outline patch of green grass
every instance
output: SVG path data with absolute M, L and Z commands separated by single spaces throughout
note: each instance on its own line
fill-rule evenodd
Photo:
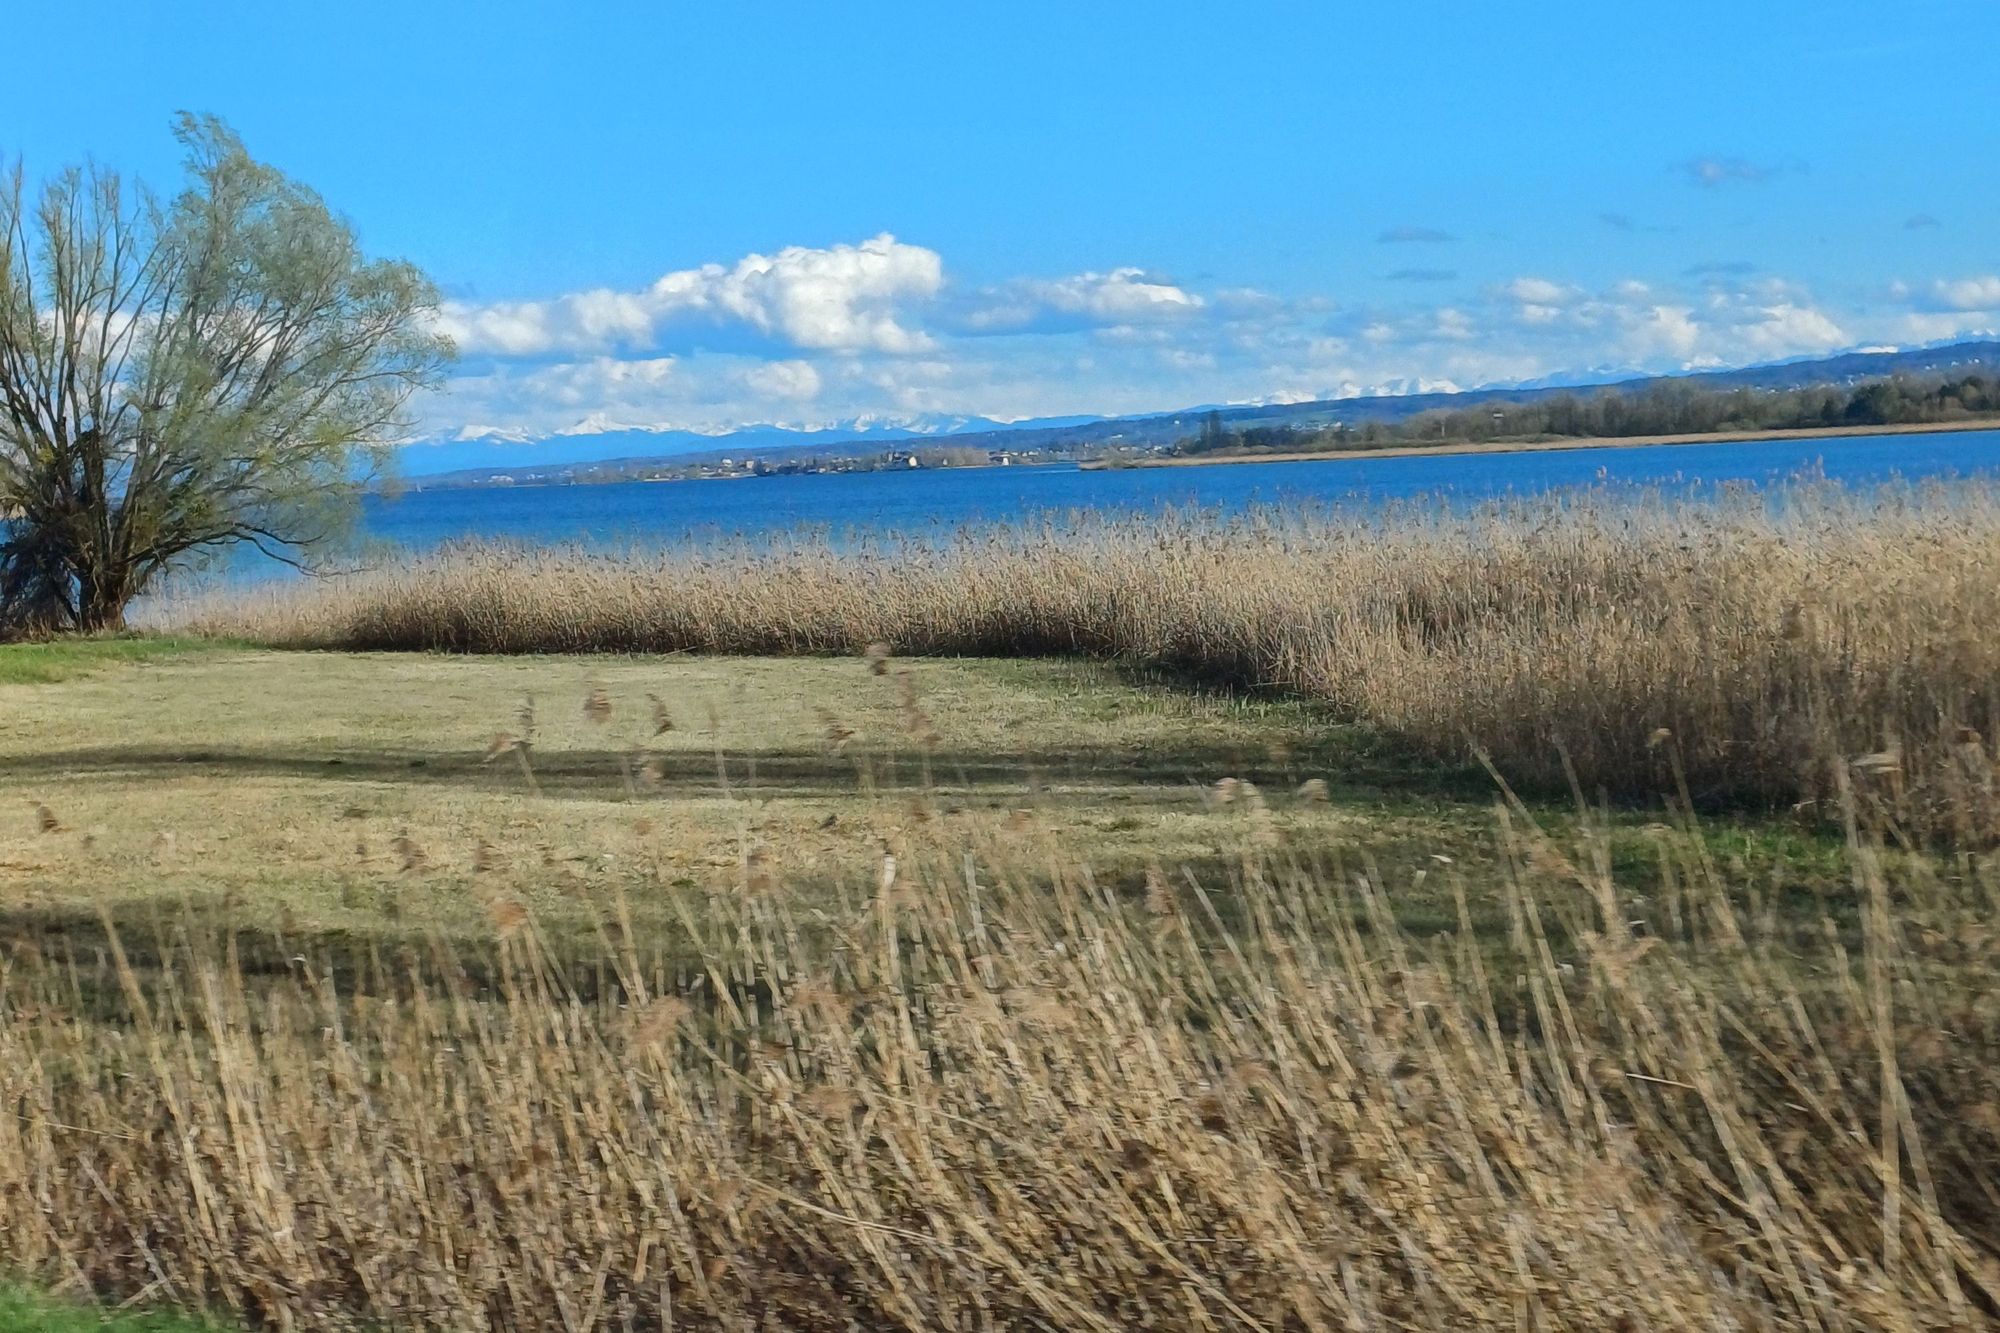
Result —
M 59 682 L 113 665 L 148 662 L 213 649 L 216 645 L 210 641 L 168 637 L 121 636 L 117 637 L 69 638 L 0 645 L 0 684 L 43 684 Z
M 0 1333 L 138 1333 L 222 1333 L 223 1325 L 182 1315 L 160 1312 L 111 1313 L 99 1308 L 56 1300 L 15 1287 L 0 1286 Z

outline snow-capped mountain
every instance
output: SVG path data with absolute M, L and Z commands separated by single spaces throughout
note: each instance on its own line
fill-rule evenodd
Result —
M 1052 417 L 1010 422 L 975 416 L 936 414 L 891 415 L 875 414 L 825 423 L 747 423 L 736 427 L 699 430 L 619 422 L 595 411 L 564 428 L 539 436 L 492 426 L 468 425 L 448 438 L 406 444 L 398 453 L 403 474 L 418 477 L 472 468 L 510 468 L 565 465 L 638 457 L 663 457 L 728 448 L 748 452 L 782 447 L 861 444 L 914 439 L 937 439 L 962 434 L 1063 427 L 1101 420 L 1093 416 Z
M 1306 401 L 1293 394 L 1274 394 L 1262 402 L 1206 405 L 1143 415 L 1054 417 L 1008 422 L 958 414 L 874 415 L 823 423 L 755 423 L 711 432 L 625 424 L 593 412 L 562 430 L 537 437 L 493 427 L 467 426 L 449 439 L 406 445 L 400 452 L 403 473 L 416 478 L 469 469 L 555 468 L 616 459 L 655 459 L 687 454 L 823 447 L 851 452 L 900 440 L 963 438 L 969 446 L 1005 448 L 1165 443 L 1194 434 L 1211 411 L 1234 429 L 1256 426 L 1315 427 L 1333 422 L 1398 421 L 1428 409 L 1495 401 L 1525 401 L 1572 391 L 1632 390 L 1670 379 L 1707 388 L 1781 389 L 1816 383 L 1849 384 L 1892 374 L 1934 374 L 1975 367 L 2000 368 L 2000 341 L 1952 341 L 1902 349 L 1875 347 L 1738 368 L 1693 368 L 1665 375 L 1606 366 L 1463 390 L 1449 381 L 1414 378 L 1364 386 L 1345 384 L 1322 390 L 1327 396 Z

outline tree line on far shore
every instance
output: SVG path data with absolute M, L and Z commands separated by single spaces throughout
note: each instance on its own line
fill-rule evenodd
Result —
M 1531 401 L 1485 401 L 1467 408 L 1430 410 L 1398 422 L 1339 423 L 1316 428 L 1256 427 L 1232 432 L 1215 412 L 1206 417 L 1198 434 L 1176 445 L 1176 453 L 1192 455 L 1221 451 L 1266 452 L 1390 447 L 1430 443 L 1526 442 L 1556 438 L 1602 438 L 1949 423 L 2000 415 L 2000 374 L 1971 373 L 1946 377 L 1893 376 L 1852 385 L 1820 385 L 1778 390 L 1750 388 L 1710 389 L 1683 382 L 1652 383 L 1633 391 L 1609 388 L 1587 393 L 1567 393 Z

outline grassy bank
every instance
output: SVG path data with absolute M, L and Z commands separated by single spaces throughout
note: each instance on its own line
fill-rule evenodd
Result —
M 114 666 L 162 661 L 215 646 L 212 641 L 151 636 L 68 639 L 0 644 L 0 685 L 56 683 Z
M 1240 688 L 1275 689 L 1326 703 L 1337 715 L 1454 762 L 1479 749 L 1518 782 L 1650 795 L 1684 782 L 1698 803 L 1821 803 L 1849 779 L 1907 826 L 1974 838 L 1989 827 L 2000 674 L 2000 493 L 1987 482 L 1856 495 L 1829 486 L 1698 503 L 1607 495 L 1495 506 L 1468 513 L 1302 514 L 1254 519 L 1108 519 L 971 533 L 934 543 L 845 548 L 817 545 L 622 556 L 461 547 L 370 576 L 182 609 L 176 628 L 294 647 L 505 653 L 678 651 L 774 654 L 858 653 L 877 640 L 915 655 L 1099 657 Z M 1827 758 L 1861 761 L 1843 777 Z

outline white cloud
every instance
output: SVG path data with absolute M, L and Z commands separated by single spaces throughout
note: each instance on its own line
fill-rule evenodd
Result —
M 1547 306 L 1559 306 L 1565 304 L 1572 296 L 1574 289 L 1542 278 L 1534 277 L 1518 277 L 1506 285 L 1503 291 L 1511 298 L 1524 304 Z
M 1653 305 L 1636 311 L 1628 326 L 1628 345 L 1642 357 L 1667 357 L 1686 365 L 1695 355 L 1701 340 L 1701 330 L 1692 317 L 1692 310 L 1685 306 Z
M 1573 312 L 1573 308 L 1583 296 L 1581 289 L 1539 277 L 1521 276 L 1500 287 L 1501 297 L 1516 303 L 1515 316 L 1523 322 L 1532 325 L 1552 324 L 1573 313 L 1580 313 L 1588 323 L 1589 312 Z
M 1281 313 L 1287 304 L 1281 297 L 1250 287 L 1238 287 L 1216 290 L 1211 297 L 1214 307 L 1227 317 L 1268 319 Z
M 501 304 L 473 307 L 447 301 L 440 313 L 440 328 L 455 342 L 462 353 L 488 353 L 517 356 L 542 354 L 556 346 L 556 336 L 550 327 L 549 307 L 541 303 Z
M 1955 280 L 1939 280 L 1932 285 L 1932 292 L 1937 302 L 1949 310 L 1968 311 L 2000 310 L 2000 276 L 1985 275 Z
M 1963 313 L 1909 313 L 1895 321 L 1887 331 L 1889 338 L 1902 343 L 1929 343 L 1961 338 L 1994 338 L 1996 329 L 1991 325 L 1970 325 Z
M 1598 367 L 1613 371 L 1665 372 L 1823 353 L 1863 343 L 1914 343 L 1975 334 L 2000 310 L 2000 276 L 1861 288 L 1853 304 L 1827 305 L 1803 284 L 1741 265 L 1712 265 L 1588 286 L 1547 270 L 1425 301 L 1422 285 L 1389 284 L 1399 297 L 1368 306 L 1322 294 L 1193 287 L 1134 266 L 953 288 L 938 253 L 882 236 L 853 246 L 798 247 L 668 274 L 639 291 L 590 290 L 539 302 L 453 303 L 445 321 L 475 354 L 449 392 L 425 403 L 433 434 L 529 435 L 623 423 L 716 432 L 756 423 L 817 425 L 928 414 L 1016 419 L 1044 415 L 1159 411 L 1199 402 L 1253 402 L 1516 381 Z
M 467 354 L 515 357 L 657 347 L 675 325 L 734 327 L 801 349 L 906 353 L 929 349 L 933 340 L 912 321 L 912 310 L 934 299 L 943 285 L 942 258 L 933 250 L 903 243 L 886 233 L 859 244 L 816 248 L 791 245 L 773 255 L 750 254 L 728 267 L 718 264 L 670 272 L 642 291 L 593 290 L 542 301 L 478 304 L 448 301 L 441 312 L 441 326 Z
M 822 386 L 821 375 L 811 363 L 803 360 L 788 360 L 764 363 L 745 369 L 744 382 L 753 392 L 767 397 L 791 401 L 807 401 L 817 396 Z
M 641 342 L 649 336 L 655 316 L 643 296 L 606 290 L 597 290 L 570 297 L 570 308 L 579 331 L 592 342 Z
M 1137 267 L 1124 267 L 1105 273 L 1087 272 L 1059 279 L 1021 279 L 984 292 L 963 318 L 963 327 L 972 332 L 1016 332 L 1090 326 L 1126 326 L 1186 318 L 1203 310 L 1208 302 L 1178 285 L 1149 275 Z M 1230 293 L 1232 301 L 1242 294 Z
M 1456 308 L 1445 307 L 1436 311 L 1432 333 L 1435 337 L 1453 340 L 1465 340 L 1475 336 L 1475 331 L 1469 316 Z
M 697 306 L 709 299 L 762 331 L 780 333 L 800 348 L 910 352 L 931 347 L 930 338 L 897 322 L 897 307 L 905 301 L 934 298 L 943 282 L 941 257 L 933 250 L 899 243 L 886 232 L 858 246 L 843 245 L 821 250 L 792 246 L 771 257 L 750 254 L 725 275 L 715 265 L 700 270 L 701 283 L 685 282 L 687 275 L 669 274 L 652 289 L 665 300 L 685 297 Z
M 1842 327 L 1823 311 L 1786 302 L 1764 308 L 1740 330 L 1744 343 L 1754 356 L 1778 357 L 1835 350 L 1853 341 Z

